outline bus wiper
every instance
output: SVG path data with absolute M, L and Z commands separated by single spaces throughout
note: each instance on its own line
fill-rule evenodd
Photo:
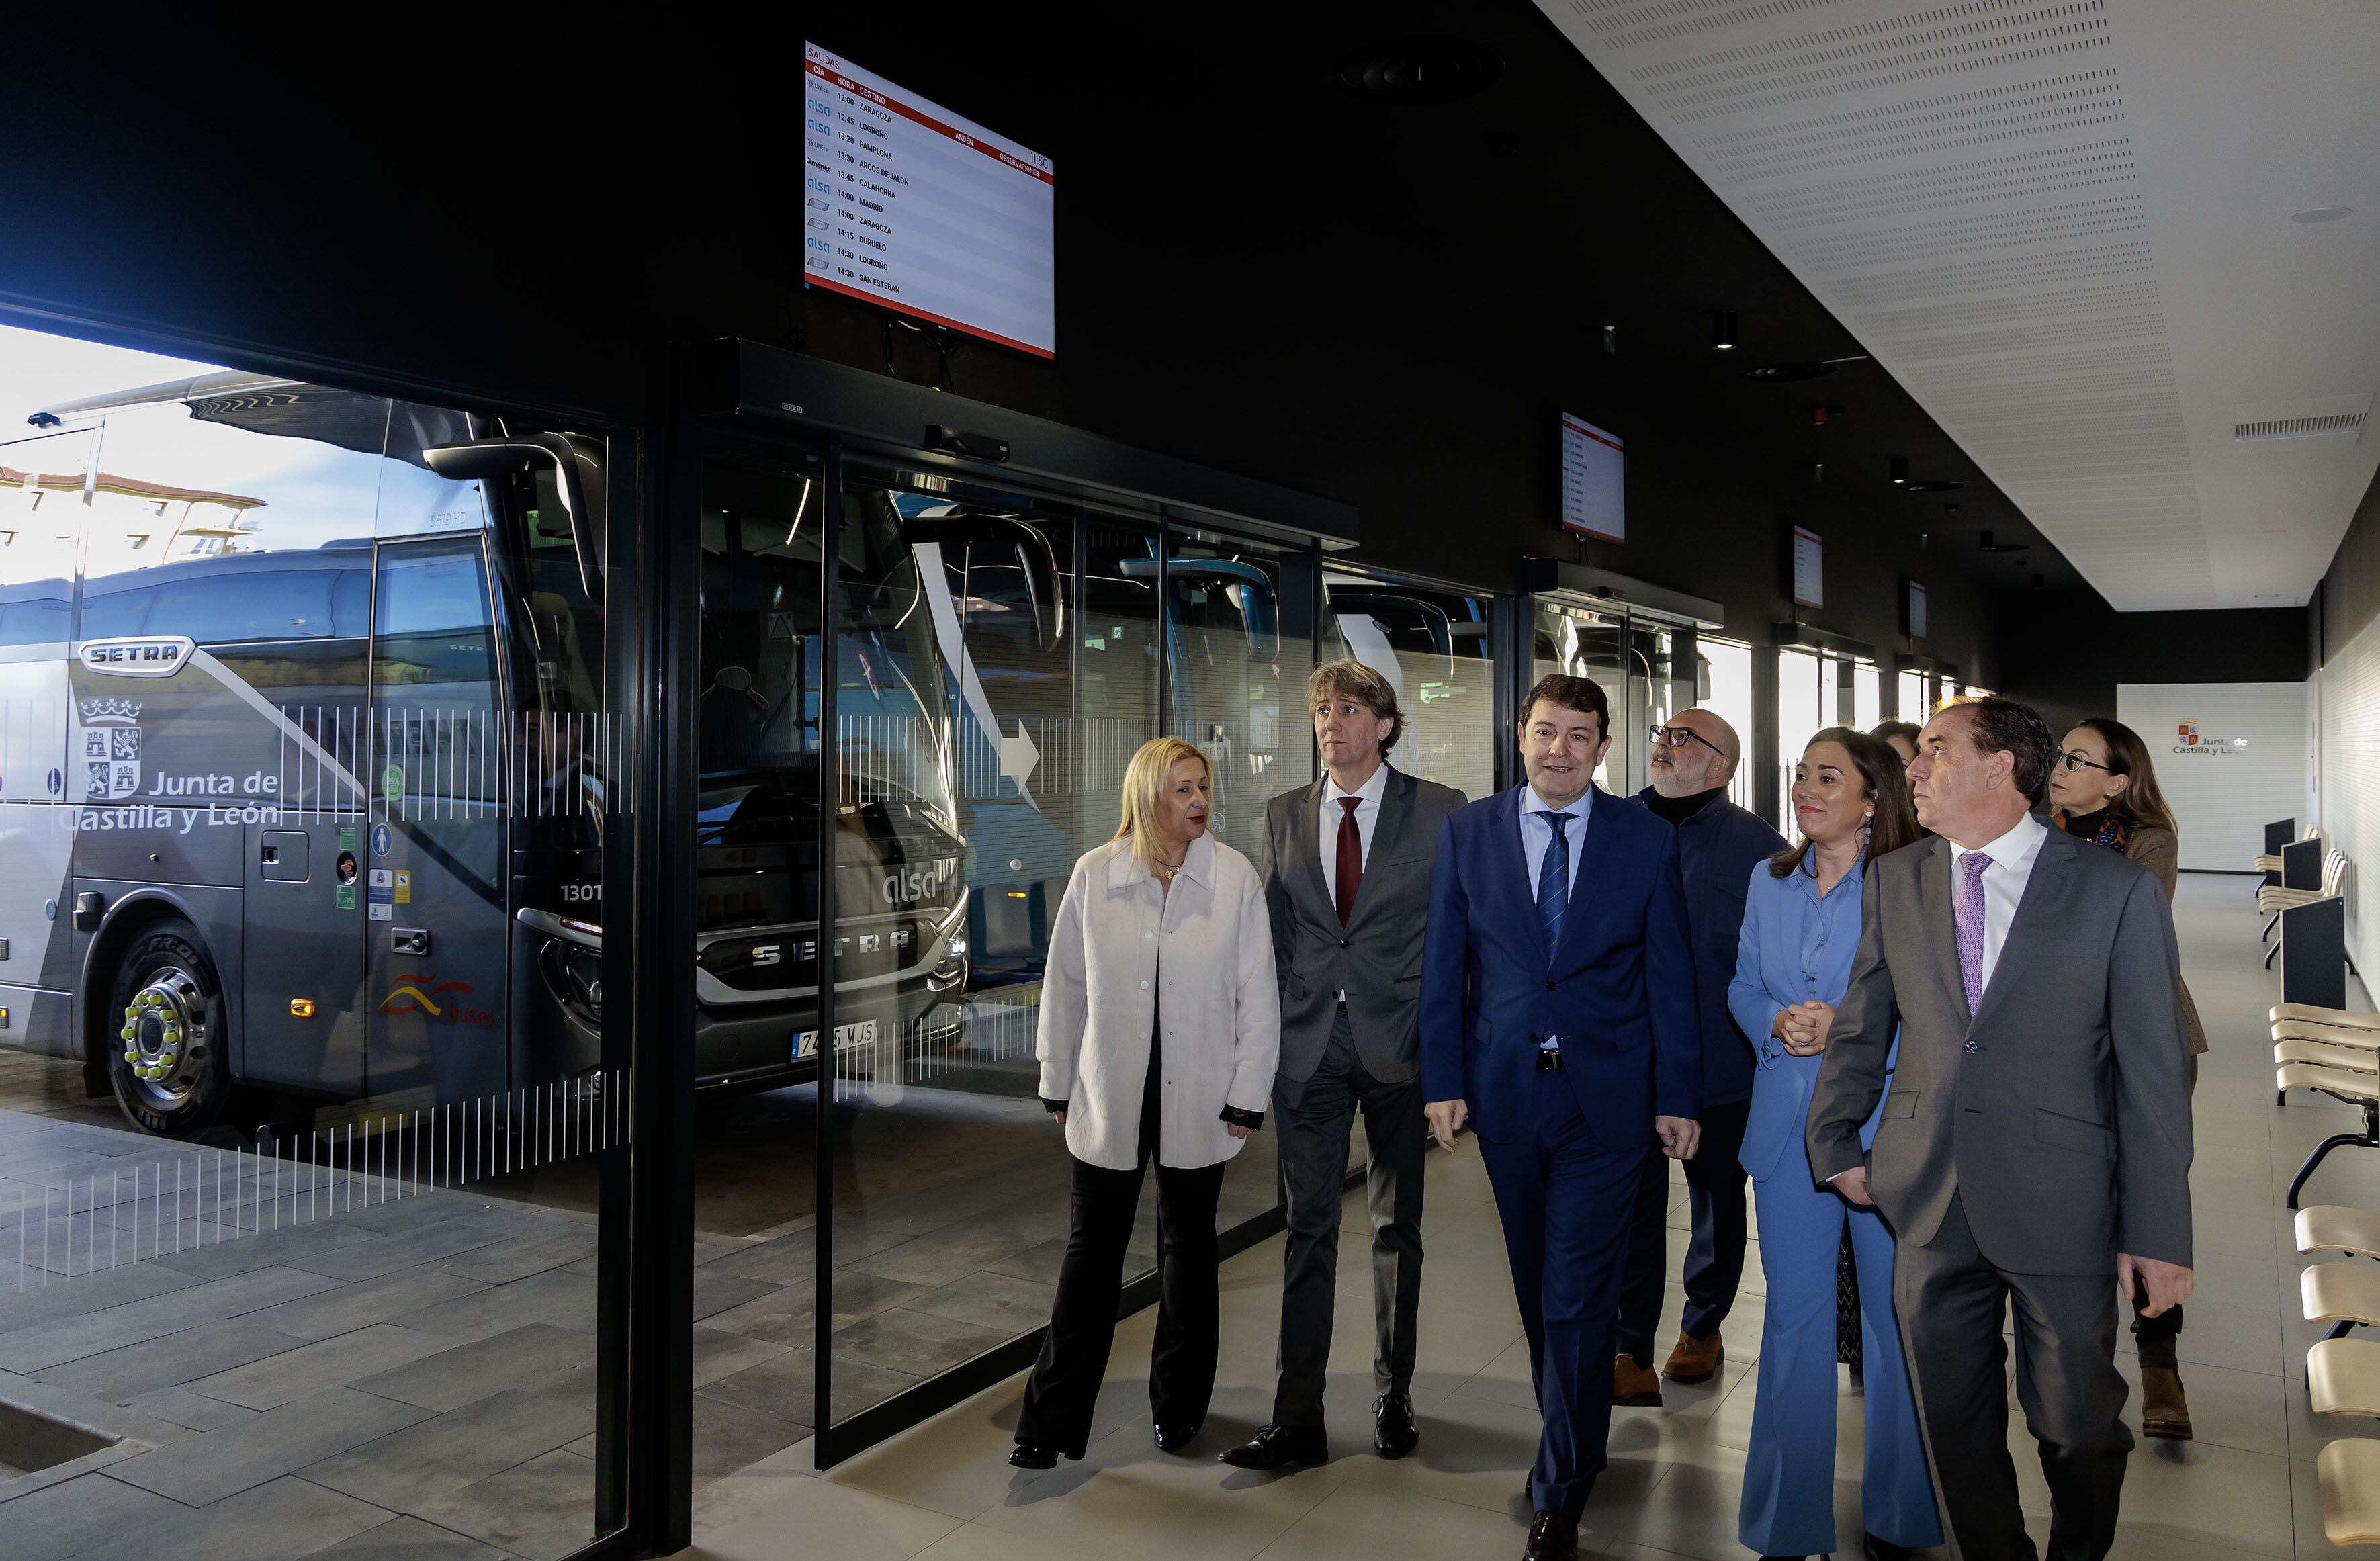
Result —
M 555 472 L 557 493 L 571 523 L 575 551 L 588 599 L 600 607 L 603 599 L 601 558 L 605 526 L 604 446 L 597 440 L 569 433 L 538 432 L 478 439 L 424 448 L 422 459 L 437 475 L 454 480 L 475 480 L 534 469 L 541 462 L 551 462 Z

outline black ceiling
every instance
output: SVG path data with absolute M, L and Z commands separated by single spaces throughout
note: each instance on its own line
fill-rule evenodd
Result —
M 388 30 L 367 47 L 341 41 L 310 62 L 257 53 L 202 17 L 161 18 L 103 74 L 46 73 L 19 85 L 20 135 L 1 164 L 0 295 L 101 303 L 274 353 L 320 335 L 382 370 L 424 355 L 436 320 L 436 381 L 464 393 L 475 381 L 454 340 L 531 342 L 564 405 L 577 386 L 648 373 L 617 342 L 737 333 L 857 359 L 879 325 L 864 307 L 798 290 L 801 45 L 806 35 L 1056 160 L 1061 228 L 1060 371 L 984 346 L 953 365 L 954 388 L 1164 450 L 1182 409 L 1227 405 L 1293 367 L 1331 366 L 1336 383 L 1452 408 L 1484 387 L 1524 383 L 1639 438 L 1680 443 L 1784 514 L 1811 498 L 1813 474 L 1926 547 L 1922 567 L 1998 586 L 2081 584 L 2074 573 L 1886 374 L 1863 361 L 1819 381 L 1755 384 L 1745 372 L 1762 362 L 1852 357 L 1863 351 L 1524 0 L 1088 8 L 869 4 L 653 18 L 638 32 L 504 30 L 500 20 Z M 1318 394 L 1248 420 L 1245 461 L 1208 447 L 1178 453 L 1344 497 L 1352 485 L 1318 454 L 1368 411 L 1358 395 Z M 1454 38 L 1481 55 L 1484 87 L 1449 101 L 1385 101 L 1349 89 L 1342 67 L 1393 78 L 1368 51 L 1412 37 Z M 1481 420 L 1427 460 L 1535 463 L 1551 439 L 1483 453 Z M 1955 494 L 1893 495 L 1886 473 L 1900 454 L 1914 478 L 1964 482 Z M 1712 312 L 1739 318 L 1740 349 L 1710 350 Z M 1978 551 L 1984 528 L 2025 555 Z M 922 379 L 934 364 L 912 352 L 900 369 Z M 1816 428 L 1812 406 L 1845 409 Z
M 1722 205 L 1533 6 L 1515 0 L 1460 5 L 1392 4 L 1103 11 L 1099 26 L 1019 32 L 992 12 L 880 4 L 826 14 L 812 23 L 819 42 L 1053 157 L 1060 175 L 1060 354 L 1216 362 L 1210 394 L 1269 357 L 1398 366 L 1402 377 L 1452 398 L 1484 376 L 1542 372 L 1549 358 L 1572 377 L 1608 383 L 1640 426 L 1691 429 L 1715 463 L 1756 469 L 1789 508 L 1815 481 L 1888 491 L 1891 458 L 1906 457 L 1912 480 L 1961 482 L 1960 490 L 1891 496 L 1904 532 L 1927 534 L 1926 570 L 1952 569 L 1990 586 L 2081 586 L 2081 578 L 1940 429 L 1873 362 L 1845 362 L 1825 379 L 1762 384 L 1746 376 L 1763 363 L 1859 357 L 1865 351 Z M 1353 91 L 1346 79 L 1403 56 L 1442 65 L 1456 44 L 1486 58 L 1489 81 L 1449 102 Z M 1742 340 L 1731 353 L 1711 348 L 1712 314 L 1734 313 Z M 735 141 L 770 145 L 771 114 L 742 114 Z M 953 371 L 961 391 L 986 367 L 962 361 Z M 1982 531 L 2026 551 L 1980 551 Z M 1084 321 L 1137 322 L 1086 338 Z M 1605 326 L 1616 326 L 1617 357 L 1604 356 Z M 1032 371 L 1002 364 L 1001 381 Z M 1841 408 L 1817 426 L 1813 407 Z

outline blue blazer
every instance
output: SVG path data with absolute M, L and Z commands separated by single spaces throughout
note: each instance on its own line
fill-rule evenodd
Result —
M 1533 1131 L 1536 1058 L 1541 1036 L 1560 1036 L 1568 1079 L 1592 1133 L 1609 1148 L 1649 1145 L 1656 1114 L 1694 1119 L 1700 1110 L 1702 1062 L 1693 954 L 1673 829 L 1649 813 L 1595 790 L 1559 950 L 1548 950 L 1521 844 L 1518 787 L 1456 810 L 1440 829 L 1419 994 L 1424 1099 L 1466 1101 L 1475 1132 L 1488 1140 L 1520 1139 Z
M 1811 1175 L 1803 1147 L 1810 1100 L 1825 1054 L 1794 1057 L 1770 1030 L 1777 1013 L 1796 1003 L 1814 1000 L 1840 1005 L 1861 938 L 1865 864 L 1856 866 L 1821 901 L 1811 864 L 1806 859 L 1801 869 L 1782 880 L 1773 876 L 1765 860 L 1751 869 L 1729 1003 L 1738 1023 L 1753 1039 L 1757 1065 L 1739 1162 L 1756 1183 L 1791 1166 L 1796 1175 Z M 1863 1149 L 1872 1145 L 1881 1113 L 1881 1098 L 1859 1134 Z M 1887 1061 L 1888 1072 L 1897 1058 L 1897 1035 Z

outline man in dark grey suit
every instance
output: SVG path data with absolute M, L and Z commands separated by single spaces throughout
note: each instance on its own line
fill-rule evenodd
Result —
M 2145 1285 L 2150 1316 L 2184 1301 L 2192 1286 L 2191 1123 L 2176 942 L 2168 904 L 2154 875 L 2110 851 L 2092 851 L 2036 818 L 2057 749 L 2040 718 L 2022 704 L 1991 697 L 1943 709 L 1923 730 L 1910 774 L 1919 818 L 1936 836 L 1871 865 L 1861 945 L 1844 998 L 1830 1022 L 1806 1131 L 1813 1172 L 1856 1204 L 1878 1206 L 1896 1230 L 1895 1300 L 1937 1492 L 1966 1561 L 2033 1560 L 2007 1440 L 2003 1314 L 2014 1297 L 2018 1398 L 2036 1440 L 2053 1506 L 2049 1552 L 2061 1561 L 2103 1557 L 2113 1542 L 2130 1435 L 2119 1418 L 2127 1389 L 2114 1364 L 2117 1294 Z M 1859 1132 L 1877 1114 L 1872 1152 L 1863 1156 Z
M 1270 800 L 1263 874 L 1281 986 L 1281 1054 L 1273 1091 L 1288 1221 L 1276 1404 L 1271 1422 L 1251 1441 L 1222 1454 L 1225 1462 L 1259 1470 L 1328 1461 L 1323 1401 L 1335 1306 L 1338 1232 L 1353 1119 L 1360 1107 L 1367 1134 L 1376 1322 L 1375 1448 L 1383 1458 L 1402 1458 L 1419 1439 L 1410 1397 L 1419 1291 L 1423 1165 L 1427 1141 L 1418 1074 L 1417 1002 L 1430 877 L 1441 823 L 1466 801 L 1460 791 L 1397 772 L 1384 761 L 1404 727 L 1394 687 L 1373 668 L 1344 659 L 1319 667 L 1308 681 L 1307 702 L 1326 773 L 1315 783 Z

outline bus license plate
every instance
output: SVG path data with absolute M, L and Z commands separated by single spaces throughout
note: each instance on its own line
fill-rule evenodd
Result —
M 836 1025 L 835 1043 L 837 1051 L 857 1045 L 872 1044 L 877 1038 L 877 1020 L 871 1019 Z M 815 1029 L 795 1032 L 793 1057 L 796 1060 L 816 1056 L 819 1034 Z

